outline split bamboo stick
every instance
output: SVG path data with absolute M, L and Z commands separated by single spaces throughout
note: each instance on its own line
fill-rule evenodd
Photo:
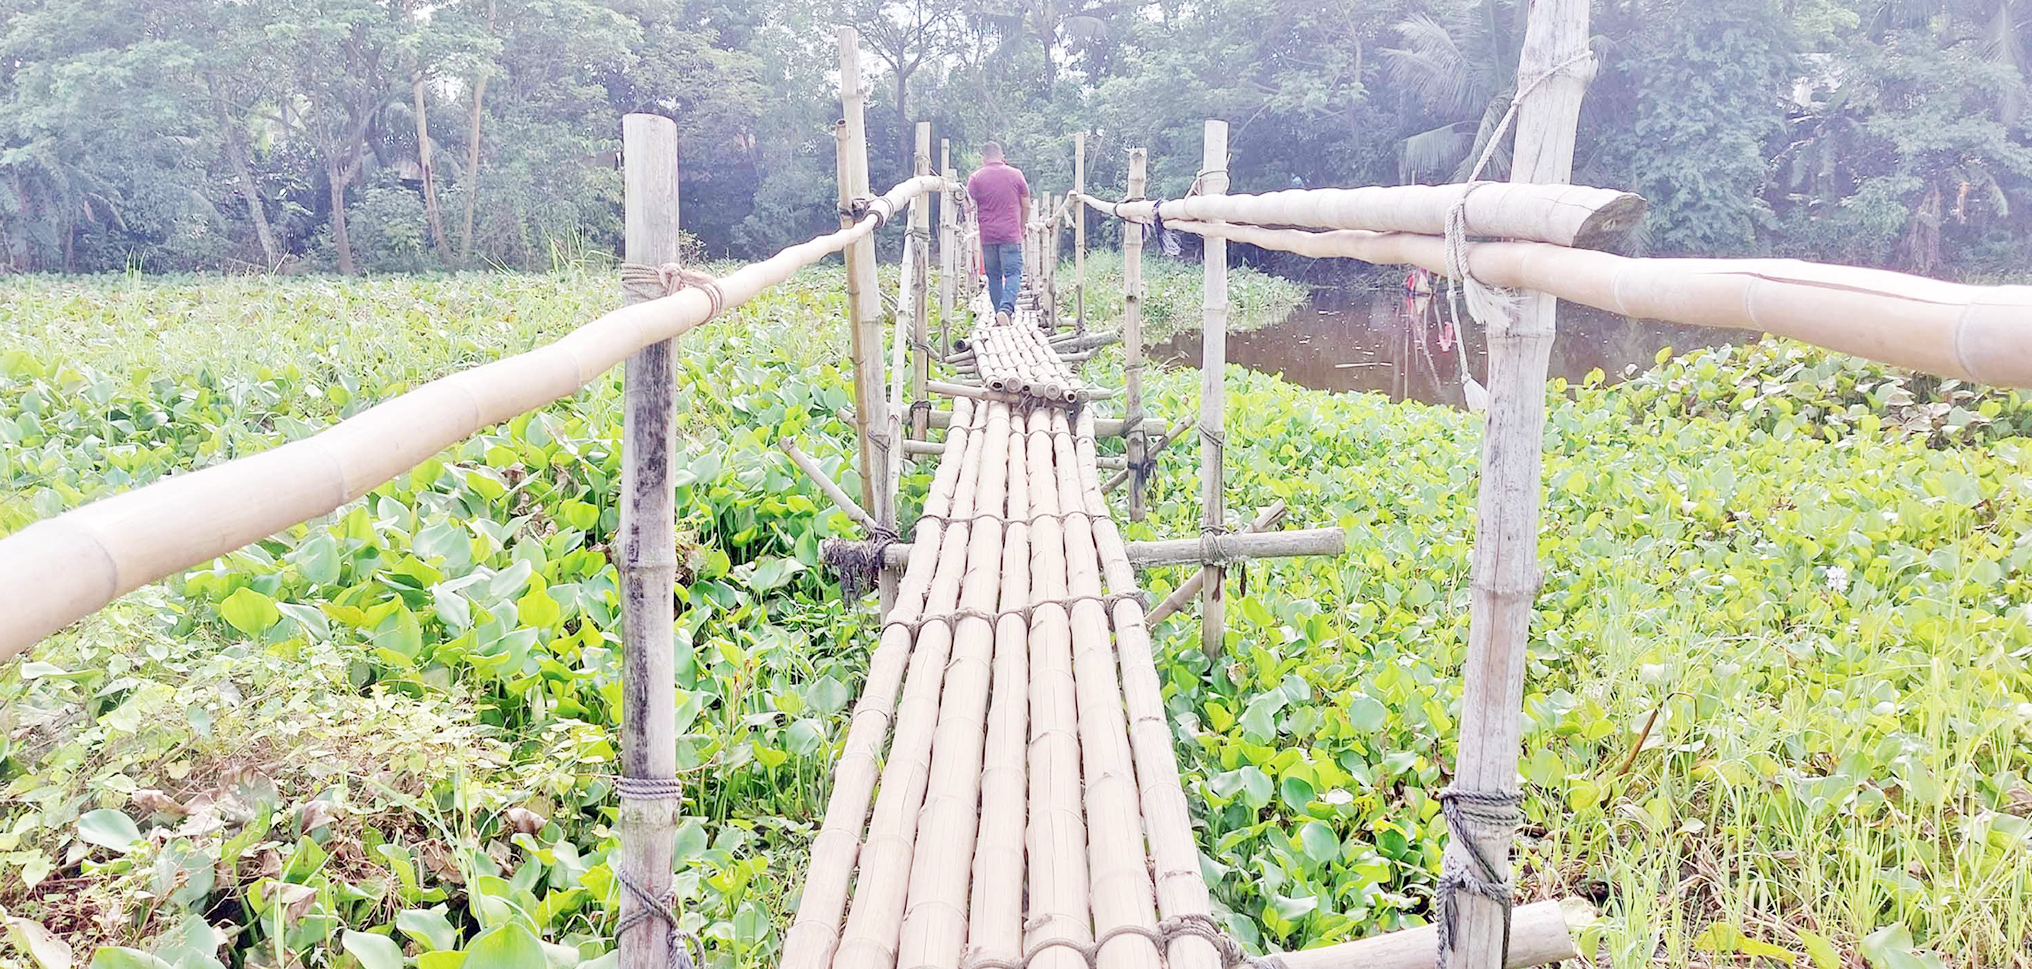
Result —
M 1075 445 L 1078 477 L 1083 484 L 1082 500 L 1099 564 L 1105 572 L 1108 593 L 1123 596 L 1114 600 L 1109 617 L 1115 636 L 1120 665 L 1120 693 L 1129 718 L 1128 733 L 1157 902 L 1166 919 L 1211 915 L 1211 902 L 1199 864 L 1199 853 L 1172 749 L 1172 733 L 1165 709 L 1141 603 L 1130 594 L 1140 591 L 1116 525 L 1109 516 L 1096 476 L 1092 414 L 1084 411 Z M 1220 969 L 1223 961 L 1208 939 L 1185 935 L 1168 944 L 1165 965 L 1171 969 Z
M 1084 776 L 1093 921 L 1098 936 L 1124 925 L 1156 928 L 1155 900 L 1145 847 L 1140 805 L 1108 612 L 1099 598 L 1103 593 L 1093 514 L 1065 516 L 1064 529 L 1069 595 L 1075 599 L 1070 611 L 1082 771 Z M 1064 410 L 1049 409 L 1059 496 L 1066 512 L 1084 510 L 1085 487 L 1077 450 Z M 1146 937 L 1125 933 L 1108 944 L 1097 956 L 1096 969 L 1156 968 L 1161 963 L 1155 947 Z
M 872 516 L 858 505 L 839 487 L 816 461 L 803 451 L 789 438 L 779 439 L 779 446 L 819 489 L 839 510 L 871 533 L 878 529 L 878 524 Z M 941 444 L 937 453 L 943 453 L 944 448 Z
M 1203 359 L 1201 371 L 1201 489 L 1203 534 L 1226 531 L 1224 482 L 1226 333 L 1227 309 L 1226 240 L 1207 237 L 1203 249 Z M 1202 651 L 1209 657 L 1219 657 L 1224 649 L 1225 619 L 1225 568 L 1214 562 L 1202 566 Z M 1200 192 L 1211 197 L 1224 194 L 1228 185 L 1227 122 L 1209 119 L 1205 125 Z
M 1676 259 L 1634 258 L 1535 243 L 1497 242 L 1468 244 L 1468 270 L 1483 283 L 1549 295 L 1631 317 L 1769 333 L 1912 370 L 1994 386 L 2032 388 L 2032 287 L 1960 285 L 1887 271 L 1776 259 Z M 1413 264 L 1441 274 L 1447 272 L 1443 238 L 1355 231 L 1307 232 L 1181 220 L 1166 227 L 1314 257 L 1348 257 L 1379 264 Z
M 1081 743 L 1069 615 L 1065 603 L 1069 585 L 1050 413 L 1037 408 L 1028 417 L 1026 466 L 1032 519 L 1032 605 L 1030 623 L 1031 680 L 1030 785 L 1027 843 L 1027 915 L 1024 946 L 1030 950 L 1051 939 L 1084 946 L 1094 941 L 1088 856 L 1089 835 L 1081 793 Z M 1038 949 L 1028 969 L 1091 969 L 1078 953 L 1061 945 Z
M 623 778 L 645 787 L 676 784 L 672 591 L 677 567 L 674 498 L 669 474 L 675 460 L 674 339 L 650 344 L 628 358 L 624 366 L 623 447 L 620 520 L 615 543 L 621 594 L 624 658 L 621 754 Z M 679 210 L 676 125 L 670 118 L 633 112 L 623 117 L 625 172 L 625 253 L 630 262 L 652 265 L 675 263 L 679 254 Z M 620 872 L 652 897 L 661 897 L 670 887 L 679 800 L 662 794 L 640 797 L 623 792 L 620 807 Z M 667 960 L 674 926 L 660 917 L 645 917 L 644 902 L 632 893 L 621 894 L 620 917 L 632 927 L 617 940 L 621 969 L 660 969 Z
M 1466 227 L 1470 235 L 1506 238 L 1584 248 L 1602 248 L 1621 242 L 1641 221 L 1647 206 L 1644 198 L 1624 191 L 1568 185 L 1478 182 L 1463 184 L 1289 190 L 1256 195 L 1201 195 L 1163 202 L 1159 212 L 1167 223 L 1174 219 L 1270 226 L 1288 226 L 1444 235 L 1447 212 L 1466 194 Z M 1110 202 L 1082 195 L 1085 205 L 1124 219 L 1148 223 L 1157 201 Z
M 668 297 L 617 309 L 540 348 L 440 378 L 313 435 L 256 455 L 173 477 L 83 506 L 0 539 L 0 589 L 10 590 L 0 609 L 0 660 L 11 659 L 38 640 L 134 589 L 335 510 L 479 430 L 568 396 L 643 347 L 682 335 L 707 318 L 714 306 L 705 289 L 696 286 Z M 716 281 L 723 308 L 736 307 L 803 268 L 873 232 L 879 218 L 872 213 L 851 227 L 792 246 Z M 877 212 L 895 212 L 904 201 L 940 185 L 937 179 L 911 180 L 875 202 Z
M 958 602 L 959 610 L 975 613 L 958 620 L 932 738 L 928 780 L 921 809 L 910 823 L 899 826 L 904 835 L 893 853 L 907 859 L 908 889 L 893 958 L 881 968 L 956 967 L 967 939 L 969 890 L 980 811 L 985 728 L 997 637 L 996 623 L 979 617 L 997 612 L 1004 561 L 1004 527 L 998 519 L 983 516 L 972 523 Z M 1010 414 L 1007 405 L 989 404 L 973 512 L 983 515 L 1004 515 L 1009 476 Z M 883 870 L 864 859 L 863 894 L 882 884 Z M 871 839 L 866 850 L 871 855 L 886 847 Z
M 994 681 L 980 782 L 980 828 L 973 862 L 967 955 L 1006 960 L 1020 958 L 1023 944 L 1027 780 L 1030 628 L 1023 612 L 1031 605 L 1030 476 L 1026 452 L 1029 435 L 1019 419 L 1012 419 L 1005 515 L 1008 521 L 1004 542 L 1000 604 L 997 618 Z
M 1204 581 L 1204 572 L 1194 572 L 1187 578 L 1145 617 L 1146 626 L 1153 626 L 1177 611 L 1198 592 Z M 1280 499 L 1265 508 L 1247 527 L 1242 534 L 1264 532 L 1275 526 L 1287 512 L 1284 501 Z
M 1144 521 L 1149 480 L 1143 469 L 1149 452 L 1147 434 L 1141 427 L 1144 420 L 1141 386 L 1141 372 L 1143 368 L 1143 342 L 1140 323 L 1143 288 L 1141 263 L 1142 247 L 1142 227 L 1135 225 L 1123 225 L 1122 232 L 1125 301 L 1122 324 L 1124 363 L 1124 421 L 1127 428 L 1126 449 L 1131 475 L 1128 509 L 1131 521 Z M 1131 199 L 1140 198 L 1147 188 L 1146 153 L 1141 147 L 1129 151 L 1127 174 L 1127 190 Z
M 973 483 L 964 472 L 966 442 L 975 436 L 976 418 L 985 425 L 986 408 L 976 410 L 971 401 L 957 401 L 954 408 L 955 423 L 946 441 L 952 447 L 934 476 L 899 585 L 897 602 L 881 633 L 834 772 L 832 790 L 820 830 L 812 841 L 799 907 L 784 940 L 782 969 L 819 969 L 830 966 L 840 938 L 841 922 L 878 773 L 882 748 L 889 735 L 897 699 L 914 648 L 910 627 L 893 623 L 914 621 L 924 614 L 931 584 L 948 549 L 948 531 L 965 543 L 963 527 L 947 528 L 942 519 L 953 512 L 962 488 Z

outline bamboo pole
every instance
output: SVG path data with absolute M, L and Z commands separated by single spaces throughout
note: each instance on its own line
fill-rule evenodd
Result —
M 941 694 L 934 699 L 937 718 L 930 744 L 929 774 L 920 812 L 899 826 L 899 840 L 889 844 L 870 839 L 860 895 L 889 889 L 881 863 L 890 855 L 900 858 L 908 875 L 907 903 L 902 906 L 900 928 L 893 919 L 886 923 L 898 941 L 896 950 L 878 969 L 957 966 L 966 940 L 968 893 L 980 813 L 985 728 L 997 635 L 995 623 L 980 616 L 995 614 L 1001 596 L 1000 579 L 1005 558 L 1003 523 L 989 516 L 972 521 L 957 606 L 973 613 L 958 621 Z M 1009 476 L 1010 412 L 1006 405 L 990 404 L 976 480 L 974 513 L 1003 515 Z M 871 922 L 883 912 L 871 908 Z M 843 945 L 843 958 L 853 953 Z
M 1144 469 L 1148 452 L 1147 436 L 1141 426 L 1144 419 L 1142 396 L 1143 342 L 1140 323 L 1143 286 L 1141 269 L 1142 226 L 1133 224 L 1122 226 L 1125 302 L 1122 322 L 1124 390 L 1124 415 L 1127 458 L 1132 475 L 1128 502 L 1129 516 L 1132 521 L 1143 521 L 1146 515 L 1148 476 Z M 1131 198 L 1140 198 L 1147 189 L 1146 152 L 1140 147 L 1129 151 L 1126 189 Z
M 1204 571 L 1192 573 L 1157 606 L 1149 612 L 1145 619 L 1146 626 L 1153 626 L 1177 611 L 1197 593 L 1205 580 Z M 1265 532 L 1274 527 L 1286 514 L 1285 502 L 1279 499 L 1263 510 L 1247 527 L 1243 534 Z
M 908 243 L 915 253 L 914 270 L 907 284 L 913 291 L 911 330 L 912 338 L 911 402 L 926 400 L 923 387 L 928 378 L 930 361 L 928 284 L 930 259 L 930 203 L 928 199 L 912 207 Z M 916 126 L 915 175 L 930 176 L 930 122 L 918 122 Z M 923 408 L 913 408 L 909 437 L 919 440 L 926 438 L 928 427 Z
M 949 187 L 939 196 L 939 230 L 938 241 L 940 265 L 939 294 L 940 343 L 936 353 L 941 356 L 952 351 L 951 326 L 956 304 L 958 257 L 955 251 L 957 226 L 954 216 L 956 175 L 951 166 L 949 139 L 940 139 L 940 172 Z
M 789 438 L 779 439 L 779 446 L 833 504 L 842 512 L 872 534 L 878 529 L 878 522 L 839 487 L 816 461 L 803 451 Z M 944 453 L 942 445 L 937 453 Z
M 1511 943 L 1506 969 L 1523 969 L 1581 958 L 1579 936 L 1597 918 L 1594 909 L 1582 898 L 1569 898 L 1518 906 L 1513 913 Z M 1437 926 L 1426 925 L 1363 939 L 1277 955 L 1285 969 L 1436 969 Z
M 1524 673 L 1530 616 L 1542 578 L 1538 562 L 1545 386 L 1555 329 L 1556 299 L 1540 292 L 1523 295 L 1516 320 L 1491 321 L 1487 336 L 1491 401 L 1484 433 L 1477 527 L 1471 573 L 1473 590 L 1454 788 L 1471 793 L 1515 793 L 1520 752 Z M 1512 181 L 1565 183 L 1570 177 L 1578 115 L 1587 84 L 1588 0 L 1541 0 L 1533 6 L 1520 54 L 1518 85 L 1538 85 L 1518 107 Z M 1451 954 L 1440 952 L 1440 963 L 1458 969 L 1501 969 L 1510 932 L 1508 904 L 1465 890 L 1455 893 L 1456 928 Z M 1482 825 L 1478 831 L 1454 833 L 1447 846 L 1442 870 L 1477 873 L 1472 855 L 1487 857 L 1507 892 L 1513 830 Z M 1583 65 L 1570 71 L 1559 67 L 1578 52 Z
M 1616 245 L 1643 221 L 1646 200 L 1629 192 L 1564 184 L 1476 183 L 1467 184 L 1287 190 L 1259 195 L 1195 196 L 1163 202 L 1126 200 L 1116 203 L 1081 195 L 1087 206 L 1129 220 L 1150 221 L 1154 207 L 1166 221 L 1184 220 L 1444 235 L 1447 212 L 1465 195 L 1467 232 L 1472 235 L 1507 238 L 1592 249 Z
M 1079 474 L 1084 486 L 1083 500 L 1109 593 L 1123 595 L 1112 603 L 1110 617 L 1120 663 L 1120 690 L 1129 721 L 1128 734 L 1139 791 L 1142 825 L 1147 838 L 1157 906 L 1166 920 L 1211 915 L 1211 904 L 1172 747 L 1173 739 L 1140 601 L 1131 595 L 1139 590 L 1123 543 L 1096 481 L 1092 412 L 1082 412 L 1075 442 Z M 1174 969 L 1219 969 L 1223 961 L 1211 941 L 1195 936 L 1180 936 L 1167 944 L 1165 965 Z
M 1086 333 L 1086 321 L 1084 305 L 1084 260 L 1086 249 L 1086 222 L 1084 206 L 1074 205 L 1073 210 L 1075 241 L 1075 331 L 1082 334 Z M 1075 156 L 1073 198 L 1083 197 L 1085 190 L 1085 131 L 1075 132 L 1074 146 Z
M 624 370 L 622 500 L 616 545 L 621 594 L 624 655 L 621 757 L 624 782 L 619 817 L 621 856 L 617 872 L 655 899 L 663 896 L 672 881 L 675 824 L 682 802 L 668 793 L 629 796 L 629 785 L 676 785 L 673 625 L 673 590 L 677 565 L 674 496 L 669 476 L 675 460 L 674 339 L 650 344 L 627 359 Z M 675 263 L 679 254 L 679 211 L 676 125 L 670 118 L 634 112 L 623 117 L 625 253 L 628 262 L 650 265 Z M 674 925 L 658 917 L 644 917 L 644 901 L 625 891 L 619 902 L 622 922 L 638 919 L 618 940 L 620 969 L 661 969 L 667 962 Z
M 1217 544 L 1223 556 L 1230 564 L 1265 558 L 1344 554 L 1346 550 L 1346 533 L 1341 528 L 1322 528 L 1256 533 L 1238 532 L 1219 537 Z M 1126 548 L 1131 564 L 1145 568 L 1201 564 L 1204 560 L 1207 546 L 1200 538 L 1128 542 Z M 884 564 L 896 568 L 906 562 L 909 553 L 900 546 L 891 546 L 884 554 Z
M 813 839 L 798 909 L 784 941 L 781 969 L 820 969 L 831 966 L 841 938 L 840 914 L 846 909 L 848 892 L 882 759 L 882 746 L 893 720 L 903 736 L 896 697 L 909 667 L 916 667 L 910 624 L 926 614 L 931 588 L 943 562 L 967 541 L 964 522 L 948 527 L 943 521 L 971 491 L 974 477 L 967 465 L 968 446 L 987 414 L 966 401 L 955 403 L 955 423 L 946 441 L 952 448 L 941 461 L 909 549 L 895 608 L 888 614 L 834 772 L 832 790 L 820 830 Z M 924 718 L 921 701 L 910 708 L 914 730 Z M 926 629 L 941 627 L 941 623 L 927 623 Z
M 1203 534 L 1217 534 L 1226 531 L 1224 494 L 1226 326 L 1227 314 L 1226 241 L 1209 237 L 1204 240 L 1203 327 L 1203 352 L 1200 414 Z M 1209 562 L 1203 566 L 1202 615 L 1202 650 L 1208 657 L 1218 657 L 1224 649 L 1225 617 L 1225 567 Z M 1198 180 L 1200 193 L 1212 196 L 1224 194 L 1228 184 L 1227 123 L 1220 120 L 1208 120 L 1205 125 L 1202 169 Z
M 1095 533 L 1096 519 L 1089 515 L 1068 515 L 1064 521 L 1068 592 L 1075 600 L 1070 609 L 1081 765 L 1084 779 L 1094 928 L 1098 937 L 1124 925 L 1154 929 L 1157 923 L 1152 878 L 1144 848 L 1144 828 L 1108 611 L 1098 599 L 1103 591 Z M 1059 495 L 1066 512 L 1084 508 L 1085 481 L 1093 481 L 1093 473 L 1082 474 L 1073 437 L 1064 410 L 1049 409 Z M 1124 934 L 1102 949 L 1095 969 L 1157 968 L 1160 954 L 1146 937 Z M 1195 850 L 1191 866 L 1202 891 Z M 1169 877 L 1170 865 L 1160 862 L 1158 875 Z M 1214 969 L 1219 962 L 1206 962 L 1206 969 Z
M 863 506 L 886 524 L 894 522 L 890 499 L 881 486 L 889 464 L 889 441 L 884 441 L 882 430 L 887 424 L 883 392 L 881 301 L 877 291 L 875 242 L 871 236 L 855 242 L 845 253 L 849 312 L 855 382 L 855 412 L 865 419 L 859 428 Z M 869 193 L 867 149 L 857 30 L 841 25 L 836 34 L 841 76 L 840 85 L 843 119 L 836 127 L 838 188 L 843 227 L 854 218 L 845 212 L 852 201 Z M 885 603 L 889 593 L 885 583 Z
M 1467 257 L 1472 274 L 1487 285 L 1533 290 L 1630 317 L 1774 334 L 1912 370 L 1994 386 L 2032 388 L 2032 287 L 1960 285 L 1887 271 L 1775 259 L 1668 259 L 1634 258 L 1536 243 L 1469 243 Z M 1354 258 L 1377 264 L 1412 264 L 1445 274 L 1445 240 L 1427 236 L 1347 230 L 1312 232 L 1179 220 L 1168 228 L 1317 257 Z
M 432 381 L 318 433 L 255 455 L 172 477 L 83 506 L 0 539 L 0 587 L 14 591 L 0 614 L 0 660 L 11 659 L 33 643 L 135 588 L 322 515 L 413 468 L 479 429 L 541 407 L 570 394 L 645 346 L 683 335 L 711 315 L 715 301 L 701 285 L 661 299 L 619 308 L 542 347 Z M 792 246 L 713 282 L 723 309 L 736 307 L 803 268 L 873 232 L 879 216 L 872 213 L 852 227 Z M 904 201 L 939 185 L 936 179 L 901 183 L 873 205 L 877 213 L 896 211 Z
M 1003 547 L 1001 593 L 996 628 L 995 670 L 980 783 L 980 828 L 973 862 L 967 938 L 969 951 L 988 958 L 1019 959 L 1023 944 L 1028 736 L 1030 626 L 1023 613 L 1033 603 L 1029 568 L 1034 553 L 1030 537 L 1030 470 L 1027 459 L 1028 432 L 1012 420 L 1006 507 L 1007 527 Z
M 1118 418 L 1096 418 L 1096 438 L 1122 437 L 1122 420 Z M 941 408 L 934 408 L 929 411 L 930 425 L 933 429 L 944 429 L 951 426 L 953 411 Z M 1174 429 L 1182 426 L 1188 429 L 1196 425 L 1196 415 L 1186 417 L 1183 422 L 1176 422 L 1171 425 Z M 852 409 L 843 408 L 838 411 L 845 423 L 852 423 Z M 1167 434 L 1175 438 L 1182 432 L 1170 430 Z
M 1036 409 L 1029 414 L 1026 462 L 1032 520 L 1032 595 L 1029 646 L 1031 657 L 1028 846 L 1028 905 L 1024 946 L 1037 952 L 1028 969 L 1091 969 L 1078 953 L 1061 945 L 1037 949 L 1038 944 L 1053 939 L 1085 946 L 1093 942 L 1088 851 L 1090 841 L 1081 794 L 1081 750 L 1071 627 L 1065 601 L 1068 595 L 1065 531 L 1055 467 L 1051 420 L 1048 409 Z

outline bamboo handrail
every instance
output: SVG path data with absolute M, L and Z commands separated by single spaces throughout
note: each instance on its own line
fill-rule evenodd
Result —
M 334 510 L 420 464 L 472 433 L 566 397 L 644 346 L 681 336 L 708 318 L 715 305 L 705 288 L 693 287 L 670 296 L 617 309 L 542 347 L 431 381 L 310 437 L 93 502 L 0 539 L 0 590 L 0 662 L 10 660 L 44 637 L 140 586 L 222 555 Z M 927 176 L 907 180 L 871 203 L 872 212 L 853 226 L 795 245 L 714 281 L 723 309 L 736 307 L 803 268 L 865 236 L 912 198 L 943 186 L 942 178 Z
M 1635 258 L 1532 242 L 1470 242 L 1467 262 L 1474 277 L 1490 285 L 1537 291 L 1626 316 L 1776 334 L 1899 367 L 1995 386 L 2032 388 L 2032 285 L 1982 286 L 1946 282 L 1889 271 L 1780 259 Z M 1166 222 L 1170 228 L 1309 256 L 1354 258 L 1378 264 L 1411 264 L 1445 274 L 1445 240 L 1434 236 L 1354 230 L 1308 231 L 1180 220 Z
M 1634 193 L 1582 186 L 1482 182 L 1444 185 L 1375 186 L 1347 189 L 1294 189 L 1255 195 L 1194 195 L 1174 200 L 1128 200 L 1113 202 L 1082 194 L 1081 199 L 1092 209 L 1132 221 L 1150 221 L 1153 209 L 1168 223 L 1175 219 L 1334 229 L 1350 229 L 1444 235 L 1448 210 L 1465 195 L 1468 234 L 1507 238 L 1586 248 L 1602 248 L 1623 240 L 1642 220 L 1647 202 Z

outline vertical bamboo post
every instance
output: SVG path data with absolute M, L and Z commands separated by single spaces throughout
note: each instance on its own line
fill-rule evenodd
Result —
M 1556 299 L 1536 292 L 1523 295 L 1515 321 L 1497 321 L 1487 334 L 1491 399 L 1485 431 L 1473 558 L 1471 620 L 1454 787 L 1469 793 L 1516 792 L 1521 738 L 1522 696 L 1528 628 L 1541 578 L 1538 562 L 1545 386 L 1555 327 Z M 1577 120 L 1590 68 L 1586 60 L 1542 81 L 1518 108 L 1512 181 L 1563 184 L 1570 181 Z M 1538 0 L 1531 9 L 1518 70 L 1520 91 L 1586 49 L 1589 36 L 1589 0 Z M 1506 933 L 1504 906 L 1476 894 L 1461 890 L 1455 894 L 1456 932 L 1451 953 L 1441 952 L 1441 964 L 1456 969 L 1500 969 Z M 1507 885 L 1512 832 L 1500 829 L 1476 840 Z M 1445 863 L 1451 870 L 1475 872 L 1470 845 L 1457 837 L 1448 841 Z
M 1083 334 L 1086 330 L 1086 320 L 1084 312 L 1084 258 L 1086 250 L 1086 207 L 1083 200 L 1085 192 L 1084 166 L 1085 140 L 1084 131 L 1075 133 L 1074 195 L 1070 202 L 1074 218 L 1075 250 L 1075 330 Z
M 927 437 L 929 416 L 925 408 L 916 406 L 916 402 L 925 400 L 930 358 L 929 347 L 929 304 L 927 299 L 930 253 L 930 218 L 931 198 L 927 195 L 911 206 L 909 245 L 916 249 L 912 278 L 906 282 L 913 292 L 911 331 L 912 337 L 912 367 L 910 393 L 911 408 L 910 437 L 918 441 Z M 916 126 L 915 162 L 914 175 L 930 175 L 930 122 L 918 122 Z
M 854 371 L 855 410 L 860 450 L 860 466 L 863 506 L 887 527 L 893 528 L 894 512 L 881 485 L 891 445 L 879 430 L 886 425 L 882 359 L 883 340 L 880 297 L 877 288 L 875 243 L 871 233 L 844 250 Z M 858 31 L 842 25 L 837 32 L 843 119 L 836 125 L 838 193 L 843 210 L 855 199 L 869 196 L 866 134 L 864 120 L 865 101 L 858 61 Z M 841 227 L 851 227 L 856 219 L 843 211 Z
M 1126 223 L 1121 226 L 1124 267 L 1124 292 L 1125 304 L 1122 325 L 1124 361 L 1124 428 L 1127 461 L 1130 472 L 1129 515 L 1132 521 L 1144 521 L 1147 481 L 1145 469 L 1148 451 L 1147 438 L 1141 426 L 1143 418 L 1141 383 L 1143 344 L 1140 329 L 1140 303 L 1142 292 L 1141 260 L 1143 237 L 1141 224 Z M 1140 199 L 1147 189 L 1145 149 L 1136 148 L 1129 151 L 1126 192 L 1128 199 Z
M 618 567 L 622 586 L 624 661 L 621 754 L 624 781 L 675 783 L 673 591 L 676 568 L 674 494 L 669 475 L 675 458 L 674 347 L 667 339 L 629 357 L 624 366 L 624 431 Z M 654 266 L 677 261 L 679 211 L 676 125 L 669 118 L 640 113 L 623 116 L 625 259 Z M 669 797 L 633 797 L 623 793 L 619 820 L 622 859 L 619 870 L 652 897 L 660 897 L 671 887 L 677 801 Z M 620 969 L 659 969 L 667 964 L 672 926 L 659 918 L 643 918 L 618 939 Z M 643 902 L 624 891 L 619 910 L 624 921 L 638 914 Z
M 939 237 L 940 282 L 939 286 L 940 338 L 937 355 L 942 357 L 952 352 L 951 325 L 957 289 L 958 255 L 955 250 L 958 228 L 954 213 L 956 177 L 950 161 L 950 139 L 941 139 L 939 171 L 947 183 L 947 189 L 939 195 Z
M 1224 377 L 1226 358 L 1227 287 L 1225 239 L 1204 236 L 1203 349 L 1200 420 L 1203 534 L 1215 534 L 1225 530 L 1224 475 Z M 1202 649 L 1210 657 L 1219 656 L 1223 649 L 1225 594 L 1223 565 L 1203 564 L 1202 615 Z M 1198 179 L 1201 195 L 1223 195 L 1227 188 L 1227 123 L 1219 119 L 1205 122 L 1202 171 Z

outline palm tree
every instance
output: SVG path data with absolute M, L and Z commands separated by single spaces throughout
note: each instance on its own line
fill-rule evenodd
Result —
M 1391 81 L 1401 89 L 1415 92 L 1423 107 L 1443 123 L 1406 137 L 1400 145 L 1400 179 L 1410 183 L 1423 174 L 1447 172 L 1449 181 L 1466 180 L 1508 106 L 1515 87 L 1518 45 L 1513 41 L 1521 32 L 1529 3 L 1485 0 L 1451 25 L 1426 15 L 1414 16 L 1397 24 L 1402 46 L 1382 51 Z M 1491 162 L 1499 169 L 1507 164 L 1507 155 L 1501 153 Z

